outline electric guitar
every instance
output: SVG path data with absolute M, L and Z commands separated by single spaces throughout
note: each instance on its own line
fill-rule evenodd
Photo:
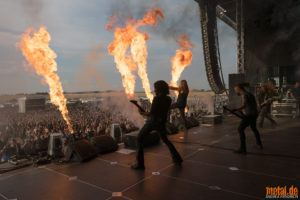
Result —
M 238 112 L 234 111 L 233 110 L 228 108 L 229 107 L 223 106 L 223 108 L 231 113 L 236 116 L 240 118 L 241 119 L 246 119 L 246 117 L 242 112 Z
M 267 98 L 267 100 L 266 98 L 262 104 L 260 104 L 260 106 L 261 108 L 267 105 L 267 104 L 271 104 L 273 100 L 273 98 Z
M 130 102 L 136 106 L 141 112 L 146 112 L 138 103 L 136 100 L 130 100 Z

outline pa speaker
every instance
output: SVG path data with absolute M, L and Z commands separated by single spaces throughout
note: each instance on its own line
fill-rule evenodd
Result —
M 109 135 L 103 135 L 101 136 L 96 136 L 91 138 L 90 141 L 93 146 L 97 149 L 98 153 L 102 154 L 116 151 L 118 149 L 118 145 L 116 140 Z
M 122 142 L 123 139 L 123 135 L 122 130 L 119 124 L 114 123 L 114 124 L 111 125 L 111 130 L 110 134 L 112 138 L 113 136 L 113 139 L 119 143 Z
M 158 144 L 159 144 L 160 140 L 160 136 L 158 131 L 153 131 L 149 134 L 148 134 L 145 136 L 143 146 L 146 147 L 152 146 Z M 136 149 L 137 147 L 137 139 L 139 132 L 140 131 L 135 131 L 131 133 L 125 135 L 124 140 L 125 147 L 132 148 L 132 149 Z
M 50 135 L 50 137 L 48 147 L 48 155 L 50 155 L 50 156 L 55 158 L 57 157 L 61 157 L 63 156 L 62 145 L 62 138 L 61 140 L 62 135 L 59 133 L 54 133 Z
M 97 156 L 97 151 L 93 145 L 87 140 L 83 139 L 83 140 L 76 141 L 74 144 L 68 145 L 66 151 L 65 156 L 66 160 L 72 160 L 78 162 L 82 162 L 90 159 L 96 156 Z

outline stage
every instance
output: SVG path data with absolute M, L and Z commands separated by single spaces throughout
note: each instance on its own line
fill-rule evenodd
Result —
M 209 200 L 216 199 L 240 200 L 261 199 L 265 198 L 267 186 L 289 186 L 293 185 L 299 188 L 300 184 L 300 121 L 292 119 L 280 119 L 278 127 L 274 129 L 268 126 L 268 121 L 266 128 L 260 129 L 264 146 L 263 151 L 256 147 L 254 135 L 247 129 L 246 134 L 248 155 L 242 155 L 233 154 L 232 150 L 238 148 L 239 144 L 238 134 L 236 130 L 238 121 L 235 117 L 228 117 L 223 120 L 223 123 L 212 127 L 208 126 L 202 126 L 190 129 L 187 138 L 181 133 L 169 136 L 179 151 L 184 157 L 183 167 L 177 167 L 172 164 L 167 147 L 162 142 L 157 146 L 146 149 L 145 159 L 146 171 L 134 171 L 129 167 L 135 160 L 135 153 L 124 151 L 101 155 L 96 158 L 84 163 L 78 163 L 59 165 L 53 163 L 48 165 L 20 169 L 0 175 L 0 199 L 22 199 L 27 200 L 44 199 L 123 199 L 146 200 L 182 199 L 186 200 L 199 199 L 205 199 Z

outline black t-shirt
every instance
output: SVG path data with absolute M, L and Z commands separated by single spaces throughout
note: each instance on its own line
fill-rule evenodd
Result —
M 182 91 L 179 91 L 179 94 L 177 99 L 177 103 L 182 107 L 186 107 L 188 94 Z
M 172 101 L 170 97 L 168 96 L 158 95 L 160 96 L 155 96 L 153 100 L 150 112 L 150 115 L 151 119 L 156 121 L 163 122 L 163 123 L 166 122 L 168 115 L 169 109 Z
M 243 103 L 245 106 L 244 110 L 244 114 L 248 116 L 256 116 L 258 114 L 257 105 L 254 95 L 250 94 L 252 93 L 246 92 L 245 95 L 242 96 L 243 102 Z

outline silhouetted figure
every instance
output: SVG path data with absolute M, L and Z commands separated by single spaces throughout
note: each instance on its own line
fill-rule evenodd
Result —
M 277 124 L 273 118 L 272 119 L 271 112 L 271 108 L 273 93 L 270 88 L 265 87 L 267 86 L 262 86 L 260 89 L 260 91 L 258 97 L 258 102 L 260 109 L 259 119 L 258 121 L 259 127 L 263 128 L 264 118 L 266 118 L 271 122 L 273 126 L 277 125 Z
M 181 117 L 185 127 L 186 130 L 187 128 L 187 122 L 185 116 L 185 108 L 187 104 L 187 99 L 189 92 L 189 88 L 186 80 L 182 80 L 178 88 L 177 87 L 169 86 L 170 90 L 174 90 L 178 91 L 178 94 L 177 101 L 171 105 L 171 109 L 173 109 L 178 108 L 180 112 Z
M 243 111 L 244 116 L 238 128 L 238 130 L 240 137 L 240 148 L 237 150 L 233 152 L 238 153 L 246 154 L 246 141 L 245 134 L 244 130 L 249 126 L 250 126 L 256 138 L 257 145 L 262 149 L 263 148 L 259 132 L 257 129 L 256 125 L 256 121 L 258 116 L 257 104 L 254 96 L 250 92 L 246 91 L 243 85 L 244 84 L 240 84 L 236 86 L 235 85 L 234 90 L 236 94 L 242 97 L 242 105 L 232 111 Z
M 144 112 L 140 110 L 141 114 L 148 117 L 148 118 L 145 124 L 138 135 L 137 153 L 136 157 L 137 163 L 131 167 L 134 169 L 145 169 L 144 162 L 143 142 L 146 135 L 151 133 L 151 131 L 156 130 L 160 133 L 160 136 L 163 141 L 168 147 L 172 156 L 174 163 L 181 166 L 182 161 L 181 157 L 171 142 L 167 139 L 167 132 L 165 126 L 167 119 L 169 110 L 171 103 L 172 99 L 168 96 L 169 90 L 168 84 L 164 81 L 156 81 L 154 85 L 156 95 L 153 100 L 150 112 Z

